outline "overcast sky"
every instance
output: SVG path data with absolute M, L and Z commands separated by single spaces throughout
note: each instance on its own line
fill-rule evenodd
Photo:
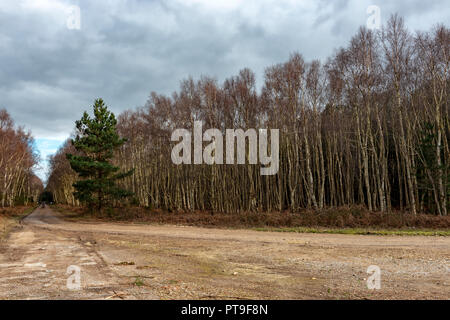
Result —
M 75 120 L 79 119 L 83 111 L 90 109 L 95 98 L 102 97 L 114 112 L 144 105 L 150 92 L 170 93 L 178 88 L 180 80 L 189 76 L 196 78 L 203 74 L 214 76 L 220 81 L 235 74 L 245 66 L 255 71 L 260 87 L 265 67 L 285 61 L 293 51 L 299 51 L 308 60 L 315 58 L 325 60 L 337 48 L 345 45 L 361 24 L 366 26 L 368 5 L 377 5 L 380 9 L 382 23 L 395 11 L 403 16 L 410 30 L 427 30 L 437 23 L 450 21 L 449 1 L 397 0 L 379 1 L 343 0 L 321 1 L 287 0 L 93 0 L 0 0 L 0 105 L 9 111 L 17 123 L 31 130 L 36 139 L 42 158 L 54 152 L 72 131 Z M 81 25 L 77 28 L 73 5 L 80 8 Z M 45 177 L 45 162 L 38 175 Z

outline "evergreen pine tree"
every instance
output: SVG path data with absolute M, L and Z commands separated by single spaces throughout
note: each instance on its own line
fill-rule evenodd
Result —
M 111 160 L 114 155 L 114 151 L 121 147 L 126 141 L 126 139 L 120 138 L 116 129 L 117 121 L 113 113 L 109 111 L 102 99 L 97 99 L 94 104 L 94 118 L 91 118 L 86 111 L 80 121 L 76 121 L 76 127 L 77 133 L 75 138 L 72 143 L 76 150 L 80 152 L 80 155 L 67 154 L 71 167 L 78 174 L 81 179 L 74 184 L 75 192 L 74 194 L 75 198 L 88 205 L 90 209 L 97 208 L 100 212 L 106 205 L 110 205 L 112 200 L 118 200 L 123 199 L 132 195 L 132 193 L 118 187 L 116 182 L 132 174 L 133 170 L 126 172 L 120 172 L 120 168 L 111 164 Z

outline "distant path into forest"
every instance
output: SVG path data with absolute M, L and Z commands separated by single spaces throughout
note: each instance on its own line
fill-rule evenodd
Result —
M 57 213 L 47 207 L 38 209 L 24 220 L 21 228 L 12 233 L 0 247 L 0 299 L 246 299 L 344 299 L 365 298 L 400 299 L 433 298 L 448 299 L 450 291 L 450 237 L 394 236 L 278 233 L 243 230 L 231 230 L 161 225 L 67 222 Z M 370 276 L 366 272 L 370 264 L 381 268 L 381 290 L 368 290 L 366 280 Z M 77 266 L 80 270 L 81 290 L 68 290 L 67 283 L 69 266 Z

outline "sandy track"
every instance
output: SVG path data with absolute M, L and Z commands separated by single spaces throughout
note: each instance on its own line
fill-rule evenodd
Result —
M 448 299 L 450 295 L 450 237 L 367 236 L 347 235 L 279 233 L 238 230 L 209 229 L 192 227 L 103 223 L 81 223 L 65 222 L 49 208 L 37 210 L 24 220 L 22 228 L 13 233 L 0 249 L 0 299 L 223 299 L 375 299 Z M 66 288 L 67 268 L 72 265 L 80 266 L 82 290 L 74 291 Z M 368 275 L 366 271 L 369 264 L 381 267 L 381 290 L 368 290 L 366 280 Z

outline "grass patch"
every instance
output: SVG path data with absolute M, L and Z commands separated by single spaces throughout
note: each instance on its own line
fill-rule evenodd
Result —
M 126 262 L 121 262 L 114 264 L 117 266 L 134 266 L 135 264 L 135 262 L 128 262 L 124 261 Z
M 141 287 L 145 285 L 145 284 L 143 280 L 139 275 L 132 284 L 138 287 Z
M 268 228 L 254 228 L 253 230 L 257 231 L 268 232 L 283 232 L 306 233 L 338 234 L 359 235 L 372 235 L 395 236 L 450 236 L 450 230 L 412 230 L 408 229 L 388 230 L 366 229 L 352 228 L 336 229 L 314 228 L 305 227 L 283 228 L 274 228 L 270 227 Z

